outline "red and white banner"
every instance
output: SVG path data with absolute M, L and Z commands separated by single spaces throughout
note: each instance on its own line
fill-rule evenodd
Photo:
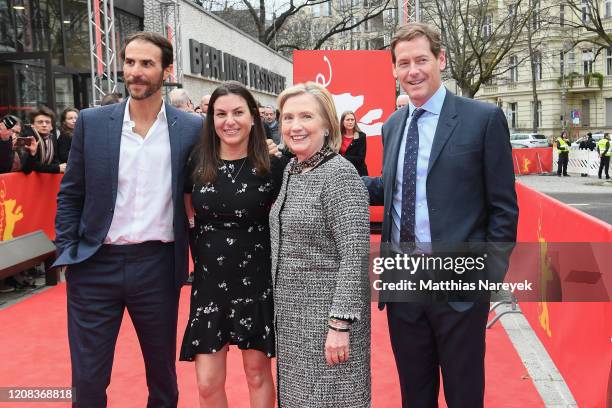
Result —
M 358 125 L 367 136 L 367 152 L 366 161 L 370 175 L 380 175 L 382 167 L 382 145 L 380 139 L 382 124 L 395 111 L 395 80 L 392 75 L 392 64 L 390 51 L 294 51 L 294 68 L 293 79 L 294 83 L 313 81 L 325 86 L 333 96 L 338 115 L 345 111 L 350 110 L 355 112 Z
M 59 191 L 59 187 L 62 176 L 57 174 L 42 174 L 34 172 L 28 175 L 20 173 L 0 174 L 0 241 L 4 241 L 42 229 L 51 240 L 55 239 L 54 225 L 57 195 Z
M 608 407 L 612 396 L 612 348 L 610 344 L 612 337 L 612 303 L 608 302 L 521 302 L 520 306 L 522 311 L 564 378 L 579 407 Z M 520 183 L 515 183 L 520 209 L 518 232 L 518 241 L 523 242 L 536 242 L 540 244 L 540 261 L 543 265 L 554 264 L 555 260 L 550 258 L 548 247 L 553 243 L 576 242 L 595 243 L 610 243 L 612 239 L 612 226 L 582 212 L 563 204 Z M 594 251 L 594 260 L 596 264 L 609 266 L 611 257 L 608 251 Z M 560 286 L 572 284 L 564 278 Z M 602 249 L 608 246 L 599 244 L 595 249 Z M 609 276 L 601 276 L 603 281 L 609 281 Z
M 553 157 L 552 148 L 548 147 L 549 148 L 528 148 L 512 149 L 514 168 L 514 172 L 518 175 L 547 173 L 552 171 Z
M 370 176 L 380 175 L 382 168 L 382 154 L 381 131 L 382 125 L 395 109 L 395 80 L 392 74 L 392 66 L 391 55 L 389 51 L 324 51 L 294 51 L 293 79 L 294 83 L 300 83 L 308 81 L 314 81 L 326 87 L 333 96 L 338 115 L 347 110 L 354 111 L 359 128 L 367 135 L 367 147 L 366 162 Z M 371 207 L 371 221 L 382 222 L 383 207 Z

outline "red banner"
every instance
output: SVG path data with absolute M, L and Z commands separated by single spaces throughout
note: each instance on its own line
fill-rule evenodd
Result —
M 395 80 L 392 75 L 392 64 L 390 51 L 295 51 L 293 79 L 294 83 L 314 81 L 324 86 L 332 93 L 339 117 L 346 110 L 354 110 L 358 126 L 367 136 L 367 145 L 366 162 L 370 176 L 380 175 L 382 168 L 382 154 L 381 131 L 382 125 L 395 109 Z M 382 208 L 371 207 L 371 222 L 382 222 Z
M 34 172 L 28 175 L 17 173 L 0 174 L 0 240 L 7 240 L 42 229 L 51 240 L 55 239 L 54 224 L 56 209 L 56 199 L 62 175 L 52 174 L 42 174 Z
M 606 407 L 610 383 L 612 352 L 610 341 L 612 337 L 612 303 L 607 302 L 575 303 L 568 302 L 552 303 L 525 303 L 520 304 L 521 309 L 558 368 L 580 407 Z M 520 210 L 518 236 L 519 242 L 539 242 L 541 246 L 540 258 L 543 264 L 548 264 L 547 243 L 558 242 L 600 242 L 609 243 L 612 239 L 612 226 L 529 188 L 518 182 L 516 186 Z M 608 260 L 609 254 L 598 254 Z
M 547 173 L 552 171 L 552 163 L 553 159 L 552 148 L 526 148 L 512 149 L 514 168 L 514 172 L 518 175 Z

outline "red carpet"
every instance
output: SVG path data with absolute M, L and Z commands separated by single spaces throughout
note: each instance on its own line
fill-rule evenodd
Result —
M 56 287 L 34 296 L 0 312 L 0 327 L 2 332 L 0 387 L 17 386 L 70 386 L 70 365 L 67 339 L 65 285 L 61 284 Z M 487 335 L 487 381 L 486 406 L 496 408 L 520 408 L 543 407 L 542 402 L 519 357 L 514 350 L 501 325 L 497 324 Z M 146 388 L 143 363 L 134 329 L 126 315 L 117 346 L 111 386 L 109 390 L 109 406 L 123 408 L 143 408 L 146 403 Z M 387 333 L 385 313 L 373 308 L 372 335 L 373 407 L 400 407 L 398 382 Z M 228 357 L 229 366 L 227 384 L 230 407 L 235 408 L 248 407 L 248 393 L 242 371 L 240 352 L 233 348 Z M 180 362 L 177 364 L 180 392 L 180 407 L 198 407 L 198 402 L 193 363 Z M 179 323 L 179 345 L 188 315 L 189 288 L 184 288 L 182 296 Z M 0 407 L 61 407 L 69 404 L 51 403 L 0 403 Z

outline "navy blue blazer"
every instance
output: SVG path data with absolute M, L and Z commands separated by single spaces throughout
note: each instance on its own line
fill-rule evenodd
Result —
M 432 242 L 452 244 L 465 242 L 496 243 L 516 241 L 518 217 L 518 209 L 508 125 L 503 112 L 496 105 L 456 96 L 447 90 L 433 142 L 429 162 L 426 189 Z M 369 191 L 371 205 L 384 205 L 384 212 L 381 243 L 391 243 L 393 193 L 400 146 L 409 113 L 408 105 L 392 114 L 382 127 L 383 157 L 382 176 L 362 178 Z
M 113 216 L 117 194 L 120 147 L 121 137 L 126 101 L 122 103 L 83 110 L 79 115 L 73 136 L 70 156 L 57 199 L 57 210 L 55 223 L 58 257 L 53 266 L 81 263 L 91 257 L 99 249 L 108 233 Z M 198 139 L 202 126 L 202 117 L 181 111 L 166 104 L 166 115 L 168 123 L 171 153 L 172 191 L 174 229 L 175 281 L 178 287 L 186 280 L 188 269 L 188 225 L 184 206 L 183 189 L 186 173 L 185 164 L 193 146 Z

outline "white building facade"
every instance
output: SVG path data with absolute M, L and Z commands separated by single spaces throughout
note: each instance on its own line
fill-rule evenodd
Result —
M 245 84 L 259 102 L 265 105 L 275 105 L 277 95 L 285 88 L 293 84 L 293 66 L 292 61 L 283 56 L 190 1 L 180 0 L 168 13 L 167 6 L 157 0 L 144 0 L 145 8 L 144 24 L 145 30 L 159 32 L 175 39 L 175 50 L 176 58 L 175 63 L 176 79 L 189 94 L 194 104 L 198 104 L 203 95 L 212 93 L 217 86 L 225 80 L 236 80 Z M 174 13 L 179 17 L 174 19 Z

